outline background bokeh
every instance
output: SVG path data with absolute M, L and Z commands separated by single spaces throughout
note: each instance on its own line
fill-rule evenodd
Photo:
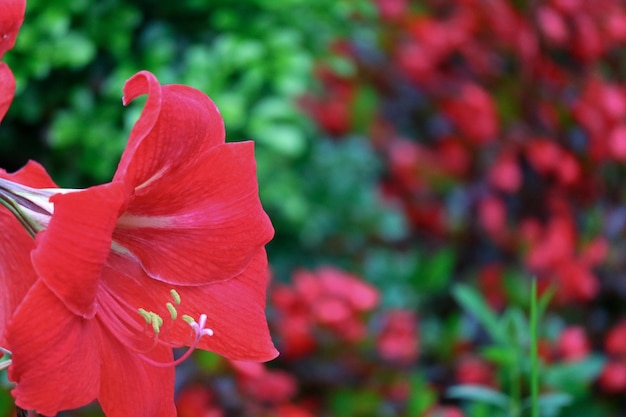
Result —
M 626 96 L 626 2 L 618 0 L 313 0 L 179 0 L 171 3 L 140 0 L 28 0 L 26 18 L 14 49 L 4 57 L 18 80 L 15 100 L 0 128 L 0 166 L 12 172 L 32 158 L 41 162 L 61 187 L 84 187 L 110 180 L 142 102 L 123 108 L 120 93 L 125 80 L 141 69 L 152 71 L 162 83 L 184 83 L 206 92 L 222 110 L 229 141 L 255 140 L 261 198 L 277 232 L 267 249 L 274 276 L 268 292 L 268 319 L 281 356 L 267 365 L 235 363 L 202 351 L 178 368 L 177 401 L 180 417 L 278 416 L 407 417 L 528 416 L 530 281 L 536 279 L 542 302 L 539 348 L 542 364 L 540 379 L 542 416 L 626 416 L 625 226 Z M 0 394 L 0 417 L 13 415 L 7 380 Z M 69 416 L 100 416 L 97 406 L 65 413 Z

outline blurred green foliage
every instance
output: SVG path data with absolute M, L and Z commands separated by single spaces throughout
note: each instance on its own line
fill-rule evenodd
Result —
M 214 1 L 209 8 L 205 2 L 187 0 L 172 5 L 143 1 L 125 1 L 105 0 L 95 4 L 85 1 L 48 1 L 34 0 L 28 2 L 26 18 L 15 49 L 5 58 L 17 76 L 18 93 L 2 132 L 3 159 L 11 166 L 19 166 L 26 157 L 43 157 L 49 168 L 70 186 L 85 185 L 95 181 L 106 181 L 112 174 L 117 157 L 122 151 L 127 134 L 138 114 L 138 108 L 124 111 L 120 105 L 121 91 L 124 81 L 137 71 L 146 69 L 154 73 L 164 83 L 181 83 L 197 87 L 212 97 L 222 111 L 231 141 L 253 138 L 265 147 L 274 161 L 302 156 L 309 146 L 307 132 L 310 128 L 295 104 L 295 99 L 312 87 L 313 55 L 323 50 L 329 40 L 348 28 L 341 24 L 354 11 L 348 2 L 321 1 L 317 2 L 295 1 L 270 2 L 249 0 L 241 2 Z M 24 125 L 34 130 L 34 137 L 22 138 L 16 135 Z M 8 155 L 13 148 L 24 149 L 12 161 Z

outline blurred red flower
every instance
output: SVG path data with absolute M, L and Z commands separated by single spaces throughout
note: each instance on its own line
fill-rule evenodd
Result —
M 275 319 L 276 331 L 282 341 L 281 350 L 283 355 L 292 358 L 309 353 L 316 347 L 317 343 L 314 333 L 316 329 L 327 329 L 344 341 L 355 342 L 363 339 L 366 334 L 365 322 L 362 314 L 371 311 L 379 302 L 378 290 L 357 276 L 327 265 L 314 271 L 298 270 L 293 275 L 293 286 L 277 285 L 272 292 L 271 298 L 277 313 Z
M 276 417 L 315 417 L 315 415 L 308 410 L 304 408 L 299 405 L 287 404 L 281 404 L 275 408 L 275 413 Z
M 612 393 L 623 393 L 626 389 L 626 363 L 622 360 L 610 360 L 605 365 L 599 377 L 598 382 L 600 386 L 605 392 Z
M 499 132 L 499 119 L 494 101 L 487 91 L 480 86 L 472 83 L 468 83 L 461 86 L 456 97 L 447 100 L 443 105 L 443 110 L 455 125 L 461 134 L 462 134 L 472 143 L 478 145 L 483 145 L 496 139 Z
M 557 340 L 557 347 L 560 357 L 565 361 L 576 361 L 581 360 L 588 356 L 591 350 L 590 343 L 584 328 L 580 326 L 572 326 L 564 329 L 560 334 Z
M 176 406 L 178 417 L 224 417 L 224 412 L 219 406 L 214 403 L 213 395 L 207 388 L 200 385 L 191 385 L 183 388 L 176 401 Z
M 412 311 L 404 310 L 388 310 L 384 313 L 382 329 L 376 341 L 378 350 L 380 354 L 384 359 L 404 364 L 409 364 L 415 361 L 419 354 L 419 344 L 418 325 L 417 318 Z
M 448 406 L 438 405 L 426 412 L 422 417 L 464 417 L 465 415 L 462 410 L 457 407 L 453 406 Z
M 461 358 L 456 369 L 456 378 L 459 384 L 469 384 L 482 385 L 492 387 L 496 386 L 496 381 L 493 368 L 484 360 L 476 356 L 470 354 Z
M 610 329 L 606 336 L 605 343 L 605 349 L 608 354 L 620 357 L 626 360 L 626 321 L 622 321 Z
M 245 393 L 251 396 L 258 401 L 262 402 L 279 404 L 288 402 L 297 392 L 297 381 L 294 376 L 283 370 L 274 370 L 266 368 L 263 364 L 255 362 L 237 361 L 230 361 L 237 373 L 237 377 L 239 385 Z

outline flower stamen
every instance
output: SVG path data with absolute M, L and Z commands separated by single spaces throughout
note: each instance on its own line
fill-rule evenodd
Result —
M 3 356 L 2 355 L 3 360 L 0 361 L 0 371 L 1 371 L 7 368 L 12 364 L 12 359 L 11 361 L 10 356 L 13 354 L 8 350 L 1 347 L 0 348 L 0 352 L 2 352 Z M 8 358 L 10 359 L 5 359 L 6 356 L 10 357 Z
M 181 303 L 181 298 L 177 291 L 173 289 L 171 289 L 170 292 L 170 294 L 176 305 L 180 305 Z
M 214 336 L 214 331 L 210 328 L 206 327 L 207 314 L 201 314 L 198 323 L 191 316 L 185 315 L 182 316 L 183 320 L 188 323 L 195 334 L 195 339 L 193 343 L 185 353 L 177 359 L 168 363 L 163 363 L 155 361 L 141 354 L 141 356 L 144 360 L 153 365 L 159 367 L 163 367 L 176 366 L 186 360 L 191 355 L 198 345 L 203 336 Z
M 166 307 L 168 310 L 173 321 L 177 319 L 178 313 L 173 304 L 168 302 L 167 304 L 166 302 Z
M 180 357 L 173 362 L 165 363 L 157 362 L 151 359 L 146 356 L 147 350 L 140 354 L 143 359 L 152 364 L 160 367 L 175 366 L 187 359 L 196 348 L 203 336 L 214 336 L 213 329 L 206 327 L 207 321 L 207 314 L 201 314 L 197 323 L 194 318 L 185 314 L 180 317 L 189 325 L 192 332 L 189 339 L 184 344 L 191 342 L 187 351 Z M 143 308 L 139 308 L 138 312 L 144 320 L 147 326 L 151 326 L 154 331 L 154 344 L 148 351 L 154 348 L 159 343 L 173 346 L 173 344 L 162 340 L 161 328 L 164 322 L 163 318 L 158 314 L 152 311 L 149 311 Z M 171 318 L 171 323 L 175 322 L 180 315 L 174 304 L 181 305 L 181 298 L 177 291 L 173 289 L 169 292 L 174 303 L 168 302 L 165 305 Z M 168 325 L 167 333 L 170 326 Z

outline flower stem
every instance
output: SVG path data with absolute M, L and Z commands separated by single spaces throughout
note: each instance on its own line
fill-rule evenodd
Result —
M 539 417 L 539 371 L 538 348 L 538 317 L 537 294 L 537 286 L 536 279 L 533 277 L 531 284 L 530 317 L 530 349 L 531 371 L 531 417 Z

